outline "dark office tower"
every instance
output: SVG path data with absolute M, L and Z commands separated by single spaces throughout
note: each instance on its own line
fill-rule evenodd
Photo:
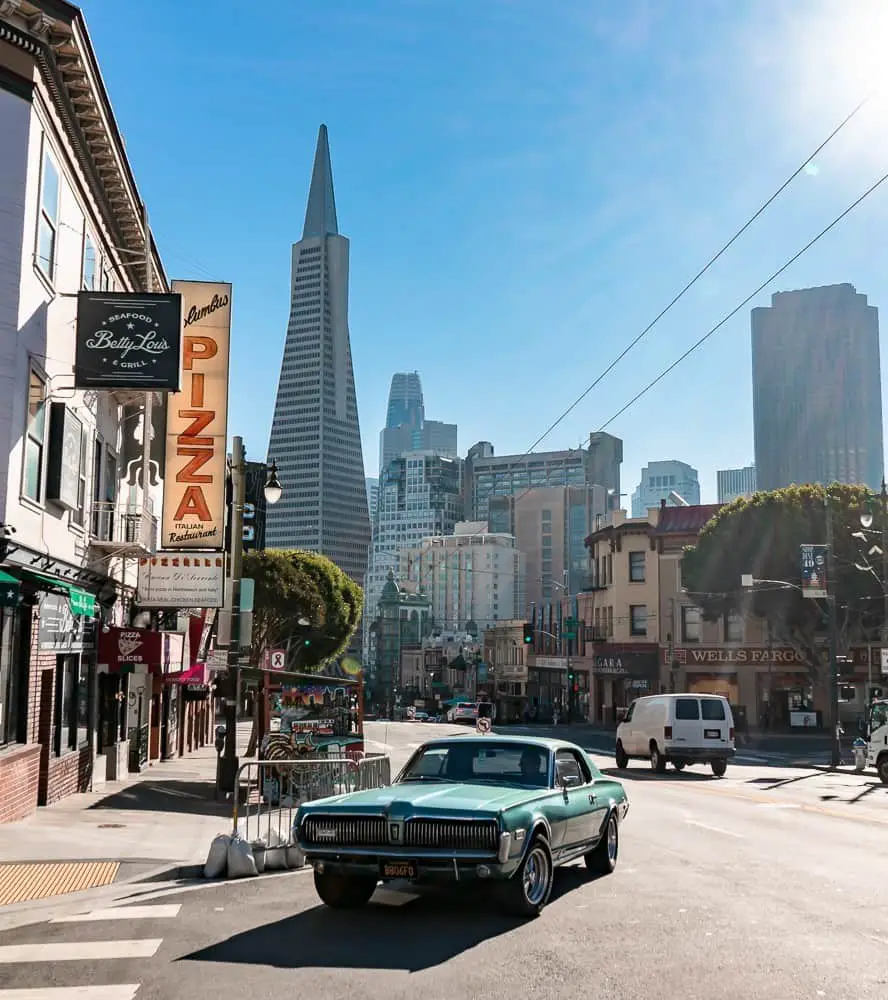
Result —
M 292 247 L 291 308 L 267 457 L 277 463 L 284 492 L 281 500 L 267 511 L 266 545 L 270 548 L 297 548 L 323 553 L 362 585 L 370 537 L 367 498 L 348 326 L 349 241 L 338 232 L 327 130 L 323 124 L 319 131 L 302 239 Z
M 759 490 L 777 489 L 791 484 L 840 482 L 864 485 L 878 490 L 883 472 L 883 444 L 878 311 L 849 283 L 774 294 L 771 306 L 752 310 L 752 364 L 756 485 Z

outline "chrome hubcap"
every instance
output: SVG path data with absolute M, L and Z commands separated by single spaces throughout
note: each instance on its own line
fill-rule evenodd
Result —
M 659 758 L 658 751 L 654 750 L 651 753 L 651 761 L 652 767 L 656 768 L 658 764 Z
M 540 903 L 545 895 L 549 878 L 549 861 L 544 851 L 539 848 L 534 848 L 528 857 L 524 868 L 523 879 L 525 896 L 530 904 L 535 905 Z
M 617 827 L 615 821 L 611 818 L 608 825 L 607 838 L 607 851 L 609 860 L 612 862 L 616 861 L 618 846 L 618 840 Z

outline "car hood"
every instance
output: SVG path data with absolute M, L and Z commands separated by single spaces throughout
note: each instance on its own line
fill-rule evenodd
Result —
M 409 815 L 413 812 L 420 812 L 424 815 L 449 814 L 453 813 L 494 815 L 512 806 L 525 803 L 547 794 L 545 789 L 518 789 L 509 787 L 474 784 L 408 782 L 380 788 L 356 792 L 315 801 L 304 806 L 305 812 L 324 811 L 331 806 L 361 812 L 374 813 L 395 811 Z

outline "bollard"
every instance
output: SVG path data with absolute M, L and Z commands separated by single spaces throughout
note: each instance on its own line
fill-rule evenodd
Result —
M 853 747 L 854 755 L 854 764 L 856 772 L 863 772 L 866 767 L 866 762 L 867 744 L 861 737 L 854 741 Z

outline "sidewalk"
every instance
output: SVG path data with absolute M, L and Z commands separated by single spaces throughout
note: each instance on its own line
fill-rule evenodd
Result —
M 77 794 L 40 809 L 26 820 L 0 825 L 0 916 L 17 904 L 54 899 L 72 892 L 107 886 L 203 863 L 211 840 L 219 832 L 230 832 L 232 803 L 215 800 L 216 750 L 211 744 L 187 756 L 153 764 L 141 773 L 106 785 L 100 792 Z M 238 723 L 237 748 L 243 760 L 252 722 Z

